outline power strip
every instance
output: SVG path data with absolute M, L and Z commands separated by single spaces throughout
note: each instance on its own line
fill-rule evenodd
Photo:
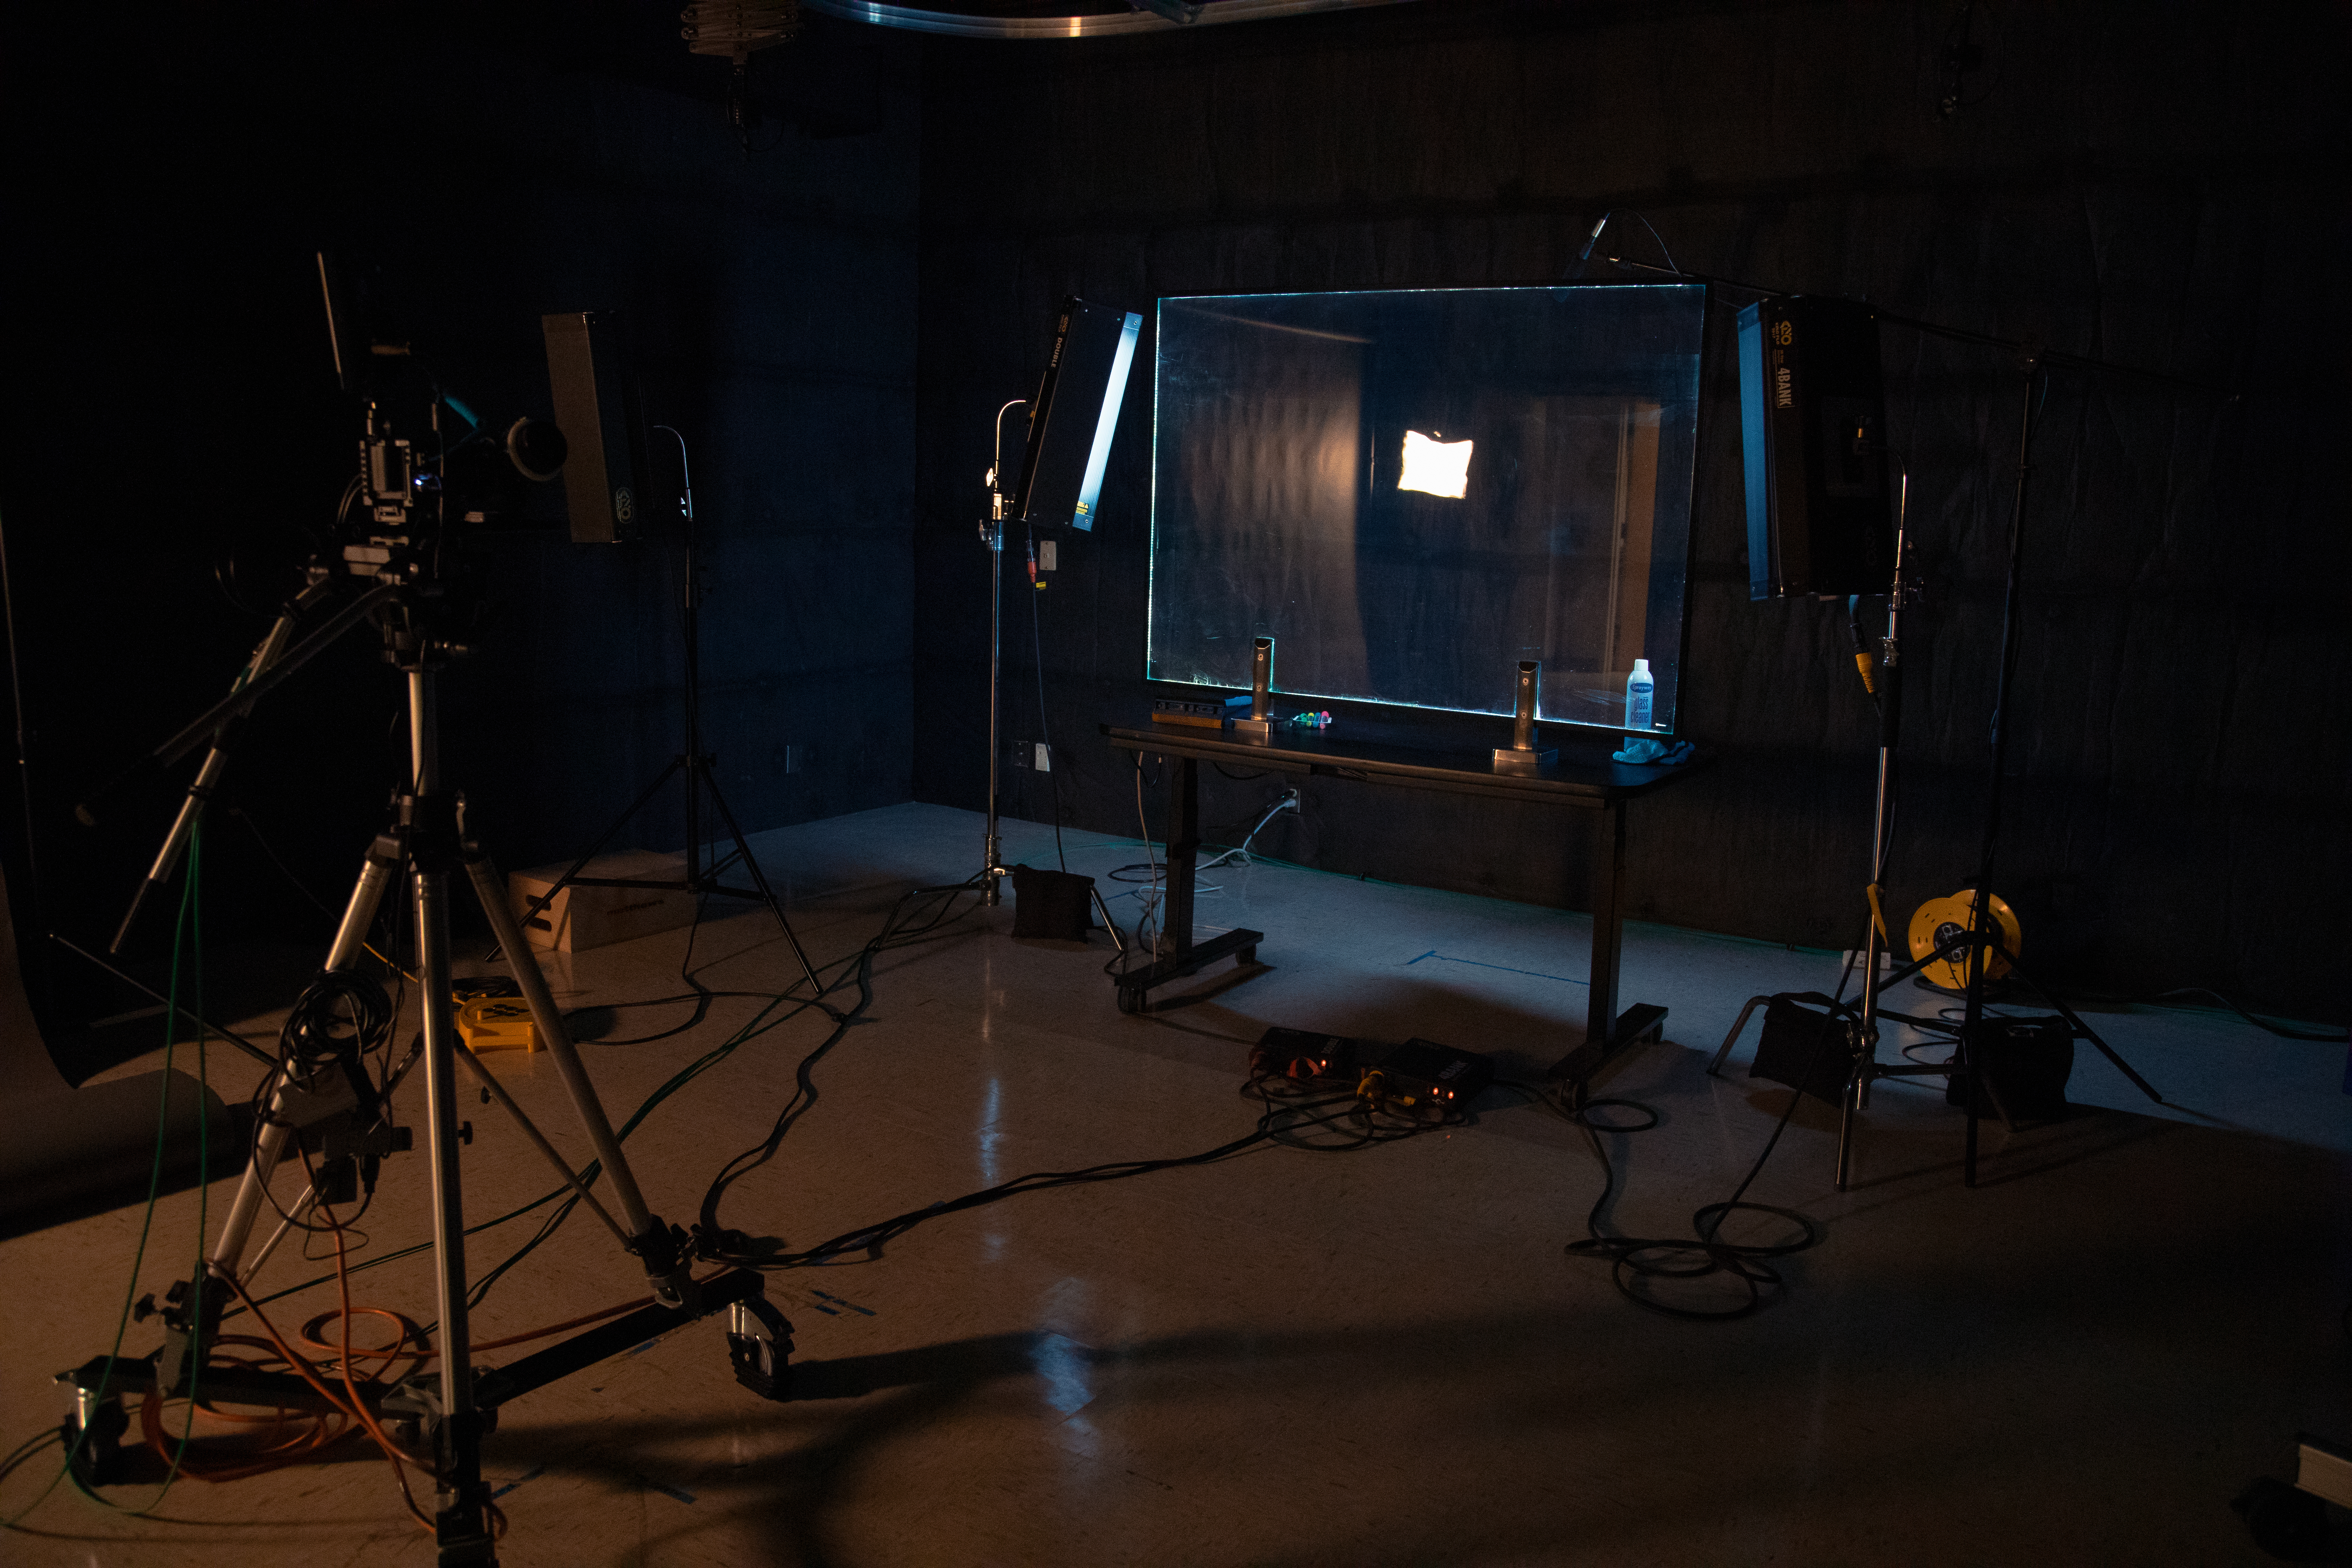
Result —
M 1492 1056 L 1461 1050 L 1416 1037 L 1399 1047 L 1379 1063 L 1363 1069 L 1356 1092 L 1364 1100 L 1411 1107 L 1424 1102 L 1443 1108 L 1465 1107 L 1492 1082 L 1496 1073 Z
M 1253 1079 L 1282 1077 L 1297 1079 L 1348 1078 L 1354 1066 L 1358 1042 L 1352 1038 L 1277 1026 L 1268 1028 L 1250 1051 L 1250 1072 Z

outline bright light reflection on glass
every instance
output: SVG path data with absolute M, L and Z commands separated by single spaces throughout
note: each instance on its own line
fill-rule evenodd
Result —
M 1403 437 L 1401 471 L 1397 486 L 1400 490 L 1412 490 L 1451 499 L 1462 499 L 1466 495 L 1468 468 L 1475 442 L 1469 439 L 1449 442 L 1409 429 Z

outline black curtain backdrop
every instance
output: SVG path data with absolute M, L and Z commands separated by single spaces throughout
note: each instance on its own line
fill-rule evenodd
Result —
M 2291 1014 L 2342 1019 L 2347 1008 L 2347 803 L 2352 641 L 2345 633 L 2346 507 L 2331 462 L 2344 413 L 2347 42 L 2342 7 L 2131 4 L 1976 6 L 1957 113 L 1938 112 L 1960 4 L 1507 5 L 1472 0 L 1115 40 L 926 46 L 916 545 L 916 796 L 977 806 L 983 784 L 986 558 L 974 538 L 992 411 L 1034 387 L 1059 295 L 1146 310 L 1162 294 L 1536 282 L 1570 275 L 1594 221 L 1612 208 L 1642 214 L 1684 267 L 1789 289 L 1866 298 L 1887 310 L 2226 386 L 2229 399 L 2119 377 L 2053 373 L 2034 448 L 2007 816 L 1995 887 L 2021 910 L 2029 966 L 2049 979 L 2135 994 L 2200 984 Z M 1706 931 L 1840 948 L 1862 936 L 1874 724 L 1851 663 L 1842 605 L 1748 602 L 1729 298 L 1716 324 L 1704 432 L 1683 730 L 1717 765 L 1630 815 L 1634 914 Z M 1976 867 L 2022 381 L 2012 355 L 1885 328 L 1892 437 L 1907 462 L 1927 605 L 1910 619 L 1906 787 L 1891 883 L 1894 911 L 1958 888 Z M 1018 566 L 1012 576 L 1005 690 L 1014 747 L 1051 735 L 1056 773 L 1009 772 L 1015 808 L 1097 828 L 1135 832 L 1133 774 L 1095 727 L 1142 701 L 1150 377 L 1136 376 L 1094 537 L 1063 541 L 1061 574 L 1040 601 L 1044 713 Z M 1580 822 L 1321 779 L 1259 847 L 1307 866 L 1549 903 L 1581 899 Z M 1211 780 L 1207 818 L 1246 823 L 1275 783 Z M 1664 259 L 1630 215 L 1613 223 L 1585 275 L 1611 276 L 1605 255 Z
M 748 831 L 900 801 L 908 795 L 919 47 L 905 36 L 813 17 L 798 44 L 754 58 L 752 152 L 740 147 L 721 105 L 729 67 L 686 52 L 674 4 L 341 5 L 296 13 L 218 5 L 131 7 L 93 28 L 69 14 L 18 8 L 5 24 L 13 288 L 1 491 L 31 754 L 30 846 L 12 771 L 4 824 L 18 929 L 104 944 L 194 766 L 108 800 L 96 830 L 70 824 L 80 795 L 221 694 L 267 624 L 215 587 L 215 565 L 233 554 L 265 607 L 355 468 L 361 415 L 334 387 L 312 252 L 337 250 L 385 328 L 410 341 L 454 392 L 494 423 L 551 411 L 539 317 L 551 310 L 616 308 L 631 321 L 647 413 L 688 438 L 702 527 L 706 742 Z M 448 773 L 502 864 L 527 868 L 580 852 L 681 744 L 676 550 L 667 539 L 599 549 L 570 545 L 555 485 L 536 497 L 536 528 L 476 539 L 469 552 L 485 611 L 470 657 L 443 677 Z M 359 636 L 269 700 L 246 737 L 208 828 L 204 929 L 215 953 L 251 938 L 322 951 L 333 924 L 295 884 L 340 909 L 396 773 L 398 678 Z M 74 1043 L 76 1016 L 139 1006 L 73 963 L 38 963 L 53 1045 L 74 1078 L 156 1043 L 152 1024 Z M 682 795 L 674 788 L 617 842 L 668 850 L 683 844 Z M 152 974 L 173 920 L 160 909 L 134 950 Z

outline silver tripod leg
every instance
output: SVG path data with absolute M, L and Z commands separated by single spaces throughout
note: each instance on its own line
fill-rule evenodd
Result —
M 688 1273 L 685 1264 L 663 1262 L 669 1256 L 667 1233 L 647 1208 L 629 1164 L 532 952 L 509 903 L 506 883 L 488 857 L 469 844 L 465 859 L 475 891 L 509 969 L 524 995 L 541 1042 L 552 1057 L 573 1108 L 602 1166 L 613 1182 L 613 1192 L 630 1238 L 646 1259 L 659 1299 L 667 1305 L 677 1305 Z
M 1117 922 L 1113 919 L 1099 888 L 1090 889 L 1095 908 L 1113 942 L 1116 952 L 1122 957 L 1127 953 L 1127 943 Z
M 488 1492 L 480 1475 L 481 1421 L 471 1363 L 455 1059 L 457 1042 L 448 931 L 447 873 L 462 853 L 457 802 L 442 793 L 434 673 L 421 660 L 407 669 L 414 786 L 409 839 L 424 1032 L 435 1250 L 440 1414 L 436 1448 L 441 1469 L 436 1523 L 442 1564 L 495 1561 L 488 1518 Z
M 219 1237 L 207 1260 L 208 1273 L 220 1278 L 239 1278 L 239 1266 L 266 1197 L 268 1185 L 287 1149 L 289 1129 L 277 1119 L 284 1113 L 286 1089 L 282 1084 L 272 1095 L 269 1112 Z M 330 972 L 347 970 L 355 963 L 400 864 L 400 846 L 387 834 L 373 841 L 323 966 Z
M 188 790 L 169 832 L 133 898 L 107 951 L 120 954 L 143 909 L 157 891 L 169 881 L 226 767 L 229 752 L 216 738 Z M 315 581 L 282 611 L 232 683 L 233 694 L 264 674 L 282 656 L 291 640 L 300 617 L 324 593 L 323 583 Z

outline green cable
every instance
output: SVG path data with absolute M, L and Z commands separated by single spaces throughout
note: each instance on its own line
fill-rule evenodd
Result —
M 175 927 L 170 999 L 165 1013 L 165 1056 L 161 1081 L 156 1141 L 151 1165 L 151 1179 L 131 1270 L 107 1366 L 92 1401 L 93 1408 L 103 1407 L 127 1331 L 160 1189 L 164 1160 L 178 1013 L 178 964 L 181 930 Z M 39 1495 L 16 1514 L 0 1521 L 0 1528 L 14 1529 L 43 1503 L 59 1482 L 71 1474 L 87 1441 L 89 1428 L 84 1428 L 67 1450 L 64 1462 Z M 184 926 L 194 896 L 198 855 L 197 839 L 192 835 L 190 857 L 184 876 L 181 920 Z M 75 1478 L 77 1487 L 84 1495 L 122 1512 L 119 1506 L 99 1496 Z M 200 1162 L 204 1157 L 204 1105 L 200 1095 L 198 1105 L 200 1131 Z M 150 1508 L 162 1500 L 162 1493 L 146 1507 Z
M 173 1005 L 167 1013 L 167 1034 L 175 1034 L 183 933 L 186 935 L 194 963 L 193 1010 L 198 1020 L 199 1090 L 196 1101 L 199 1151 L 197 1179 L 199 1215 L 196 1231 L 197 1251 L 191 1307 L 196 1327 L 195 1348 L 203 1352 L 204 1297 L 208 1284 L 205 1248 L 208 1217 L 209 1153 L 205 1044 L 201 900 L 202 819 L 191 828 L 180 918 L 174 931 L 170 986 Z M 132 1512 L 142 1515 L 161 1505 L 175 1482 L 193 1434 L 194 1415 L 199 1399 L 201 1369 L 208 1352 L 189 1357 L 189 1395 L 183 1429 L 164 1480 L 155 1497 Z

